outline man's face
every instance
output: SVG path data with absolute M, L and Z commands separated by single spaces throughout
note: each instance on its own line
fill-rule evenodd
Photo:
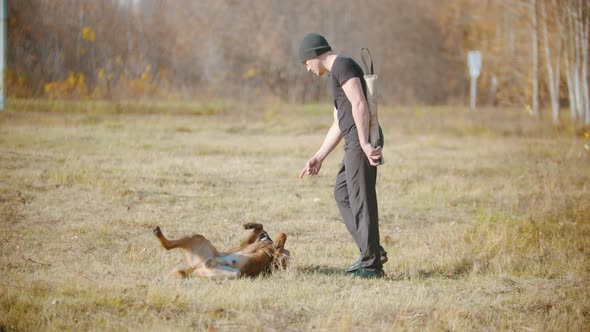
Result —
M 321 61 L 316 57 L 305 61 L 304 64 L 308 72 L 312 72 L 318 76 L 322 76 L 327 70 L 321 65 Z

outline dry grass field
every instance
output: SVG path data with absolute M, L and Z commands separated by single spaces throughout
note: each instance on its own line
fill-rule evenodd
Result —
M 380 116 L 386 137 L 385 165 L 379 167 L 378 189 L 382 243 L 389 253 L 385 279 L 357 280 L 342 272 L 359 254 L 341 221 L 332 197 L 332 185 L 343 153 L 340 146 L 325 163 L 319 177 L 297 179 L 306 159 L 316 151 L 332 119 L 330 105 L 236 107 L 224 104 L 135 106 L 88 103 L 48 103 L 41 101 L 12 101 L 11 110 L 0 114 L 0 331 L 122 330 L 361 331 L 431 330 L 436 331 L 589 331 L 590 321 L 590 132 L 566 127 L 556 129 L 545 123 L 533 121 L 522 110 L 482 109 L 474 113 L 462 108 L 380 108 Z M 173 280 L 167 274 L 186 265 L 181 251 L 165 252 L 151 232 L 157 224 L 171 237 L 201 232 L 220 248 L 232 247 L 244 234 L 241 224 L 252 221 L 262 222 L 272 236 L 282 231 L 288 234 L 287 247 L 293 256 L 290 269 L 268 276 L 220 281 L 199 279 Z

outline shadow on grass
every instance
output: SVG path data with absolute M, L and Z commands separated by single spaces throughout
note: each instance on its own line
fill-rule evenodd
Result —
M 350 275 L 343 270 L 345 269 L 330 267 L 331 266 L 313 265 L 309 265 L 307 266 L 299 267 L 298 269 L 301 273 L 308 274 L 317 274 L 333 276 L 341 276 Z
M 353 274 L 347 272 L 342 268 L 336 268 L 328 266 L 316 265 L 309 265 L 298 268 L 298 272 L 299 271 L 304 274 L 324 275 L 328 276 L 345 277 L 349 277 L 356 280 L 357 278 L 353 277 Z M 374 280 L 396 281 L 400 281 L 406 279 L 402 276 L 389 274 L 386 270 L 386 275 L 380 278 Z M 363 279 L 358 278 L 359 281 Z
M 411 273 L 407 271 L 388 271 L 387 267 L 384 268 L 386 274 L 378 280 L 395 281 L 421 280 L 434 278 L 451 279 L 459 279 L 469 274 L 472 269 L 472 264 L 467 261 L 462 261 L 448 269 L 420 269 Z M 338 268 L 322 265 L 307 265 L 298 268 L 297 271 L 303 274 L 311 274 L 318 275 L 335 276 L 339 277 L 344 276 L 348 276 L 352 278 L 352 274 L 347 272 L 342 268 Z
M 448 279 L 457 280 L 470 275 L 473 271 L 473 262 L 468 259 L 460 259 L 443 267 L 419 268 L 415 270 L 406 269 L 399 271 L 391 276 L 392 280 L 421 280 L 437 278 L 440 279 Z

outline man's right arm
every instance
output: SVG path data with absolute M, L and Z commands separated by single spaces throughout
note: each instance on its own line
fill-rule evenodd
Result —
M 334 108 L 334 119 L 333 123 L 328 132 L 321 146 L 318 150 L 314 156 L 315 157 L 322 161 L 329 155 L 342 139 L 342 136 L 338 125 L 337 112 L 336 108 Z
M 307 161 L 306 165 L 303 169 L 300 174 L 301 179 L 305 174 L 312 175 L 317 175 L 321 167 L 323 161 L 333 150 L 338 144 L 341 141 L 342 137 L 338 124 L 337 111 L 334 107 L 334 119 L 333 123 L 328 132 L 322 144 L 314 156 Z

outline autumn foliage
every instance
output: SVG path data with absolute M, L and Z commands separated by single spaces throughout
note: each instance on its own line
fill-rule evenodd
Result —
M 326 36 L 336 52 L 346 54 L 360 61 L 359 50 L 365 46 L 371 50 L 379 78 L 380 97 L 383 102 L 399 104 L 464 104 L 470 95 L 466 56 L 469 50 L 481 50 L 483 57 L 483 67 L 478 83 L 478 102 L 493 105 L 515 105 L 530 109 L 538 98 L 541 105 L 550 106 L 545 48 L 551 51 L 548 59 L 555 66 L 563 68 L 553 80 L 562 79 L 558 85 L 560 104 L 567 105 L 568 98 L 566 60 L 579 52 L 579 77 L 588 79 L 584 70 L 583 46 L 587 45 L 590 7 L 584 0 L 445 0 L 387 0 L 262 1 L 118 0 L 91 1 L 87 0 L 50 1 L 46 0 L 10 1 L 8 67 L 8 93 L 12 96 L 43 96 L 55 98 L 205 98 L 214 97 L 252 100 L 271 97 L 290 102 L 322 101 L 328 99 L 326 80 L 316 80 L 304 71 L 296 56 L 297 45 L 306 32 L 319 32 Z M 538 45 L 536 68 L 531 67 L 533 45 Z M 580 46 L 573 47 L 566 58 L 566 46 L 576 41 Z M 534 92 L 532 81 L 538 82 Z M 542 39 L 545 26 L 547 38 Z

